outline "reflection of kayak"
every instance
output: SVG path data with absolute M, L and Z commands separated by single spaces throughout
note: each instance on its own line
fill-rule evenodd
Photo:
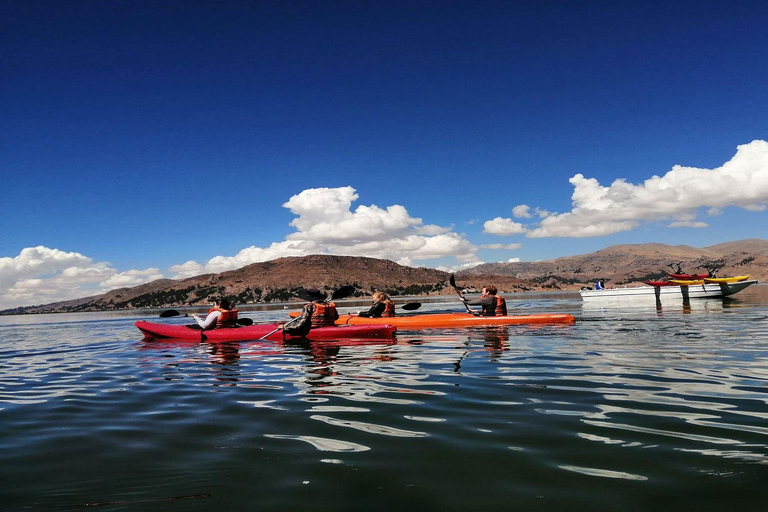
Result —
M 278 328 L 278 324 L 257 324 L 228 328 L 224 328 L 202 331 L 197 326 L 160 324 L 143 321 L 138 321 L 135 325 L 140 329 L 146 338 L 165 338 L 203 340 L 210 342 L 223 341 L 256 340 L 272 332 L 266 339 L 271 340 L 283 340 L 283 335 L 282 331 L 271 332 Z M 285 339 L 319 339 L 368 338 L 391 338 L 397 329 L 390 324 L 381 325 L 340 326 L 313 328 L 306 337 L 300 337 L 287 335 Z
M 466 313 L 442 313 L 440 314 L 426 314 L 410 315 L 381 318 L 371 318 L 352 315 L 343 315 L 336 321 L 336 325 L 374 325 L 391 324 L 400 329 L 443 328 L 478 326 L 503 325 L 575 323 L 575 317 L 568 314 L 539 314 L 498 316 L 490 317 L 476 316 Z
M 740 276 L 729 277 L 717 278 L 704 278 L 703 281 L 707 283 L 731 283 L 744 281 L 748 279 L 750 275 L 744 275 Z

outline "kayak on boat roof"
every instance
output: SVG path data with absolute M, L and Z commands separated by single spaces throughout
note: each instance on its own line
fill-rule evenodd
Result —
M 706 283 L 730 283 L 739 282 L 747 280 L 751 276 L 747 275 L 738 276 L 717 278 L 705 278 L 702 280 Z
M 692 280 L 694 279 L 688 280 L 671 279 L 670 282 L 674 285 L 682 286 L 701 285 L 705 284 L 705 281 L 702 279 Z
M 351 315 L 343 315 L 336 321 L 336 325 L 374 325 L 391 324 L 400 329 L 445 328 L 479 326 L 537 324 L 572 324 L 576 321 L 574 315 L 557 313 L 543 314 L 492 316 L 477 316 L 467 313 L 437 313 L 435 314 L 424 314 L 374 318 Z M 299 313 L 293 312 L 292 316 Z
M 710 277 L 709 273 L 695 274 L 676 274 L 668 273 L 668 277 L 671 279 L 684 280 L 696 280 Z
M 277 330 L 279 324 L 256 324 L 245 326 L 218 328 L 204 331 L 195 325 L 162 324 L 138 320 L 135 324 L 147 339 L 158 338 L 166 338 L 196 340 L 202 340 L 210 342 L 225 341 L 240 341 L 264 339 L 274 341 L 283 340 L 283 331 Z M 285 340 L 297 339 L 322 340 L 350 338 L 392 338 L 397 328 L 390 324 L 378 325 L 337 326 L 313 328 L 305 337 L 286 335 Z
M 673 282 L 667 281 L 644 281 L 644 284 L 646 284 L 650 286 L 673 286 L 674 284 Z

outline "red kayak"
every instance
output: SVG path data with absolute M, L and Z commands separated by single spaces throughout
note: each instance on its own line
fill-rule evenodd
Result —
M 644 281 L 644 284 L 646 284 L 650 286 L 671 286 L 675 285 L 675 284 L 669 281 Z
M 682 280 L 696 280 L 710 277 L 709 273 L 697 274 L 674 274 L 668 273 L 669 279 Z
M 147 339 L 164 338 L 194 340 L 212 342 L 256 340 L 263 339 L 275 341 L 284 340 L 282 331 L 276 330 L 279 324 L 257 324 L 227 328 L 220 328 L 202 331 L 197 325 L 182 325 L 162 324 L 143 321 L 139 321 L 135 323 Z M 305 337 L 286 335 L 285 339 L 334 340 L 350 338 L 392 338 L 397 328 L 391 325 L 347 325 L 339 326 L 313 328 Z

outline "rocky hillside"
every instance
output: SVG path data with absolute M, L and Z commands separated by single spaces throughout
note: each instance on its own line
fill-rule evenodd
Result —
M 46 305 L 21 308 L 0 312 L 6 314 L 108 310 L 118 309 L 161 308 L 188 305 L 208 305 L 214 297 L 226 296 L 241 304 L 298 300 L 306 289 L 315 288 L 330 291 L 349 284 L 357 288 L 356 296 L 366 296 L 378 289 L 392 296 L 444 295 L 456 293 L 449 283 L 450 274 L 435 269 L 406 267 L 387 260 L 357 257 L 314 255 L 305 257 L 294 257 L 253 264 L 234 271 L 204 275 L 182 280 L 158 280 L 141 286 L 114 290 L 102 295 Z M 550 290 L 576 290 L 602 277 L 610 285 L 640 284 L 646 280 L 664 278 L 672 263 L 681 265 L 687 273 L 700 273 L 703 263 L 718 262 L 723 265 L 719 272 L 720 276 L 748 274 L 761 281 L 768 280 L 768 240 L 751 239 L 700 248 L 659 244 L 619 245 L 588 254 L 534 262 L 486 264 L 456 274 L 457 286 L 471 290 L 493 283 L 504 293 Z
M 343 285 L 351 284 L 357 288 L 356 296 L 370 295 L 374 290 L 381 290 L 393 296 L 404 295 L 439 294 L 444 287 L 448 286 L 449 274 L 435 269 L 405 267 L 390 261 L 370 258 L 320 255 L 303 257 L 289 257 L 251 265 L 232 271 L 216 274 L 208 274 L 181 280 L 164 279 L 131 288 L 116 289 L 102 295 L 45 305 L 9 310 L 2 313 L 31 313 L 149 308 L 157 308 L 188 305 L 207 305 L 216 297 L 226 296 L 239 304 L 299 300 L 306 289 L 333 290 Z
M 768 279 L 768 241 L 760 239 L 749 239 L 700 248 L 659 244 L 616 245 L 588 254 L 560 258 L 547 261 L 485 264 L 463 272 L 462 276 L 471 276 L 481 274 L 507 276 L 530 281 L 545 287 L 573 288 L 592 283 L 599 278 L 604 278 L 609 285 L 639 284 L 644 281 L 661 279 L 673 270 L 669 264 L 680 265 L 686 273 L 705 273 L 703 265 L 715 262 L 722 265 L 717 275 L 723 276 L 748 274 L 761 281 Z

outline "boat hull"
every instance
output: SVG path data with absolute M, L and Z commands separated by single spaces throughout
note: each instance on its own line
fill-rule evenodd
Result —
M 679 299 L 683 300 L 697 298 L 722 297 L 732 295 L 756 283 L 757 279 L 730 283 L 664 286 L 645 286 L 625 288 L 617 288 L 602 290 L 581 290 L 580 293 L 583 300 L 587 301 L 613 299 L 621 300 L 635 298 L 647 298 L 651 300 L 656 297 L 662 299 Z
M 222 328 L 203 331 L 195 326 L 152 323 L 145 321 L 138 321 L 135 325 L 144 334 L 145 338 L 168 338 L 194 340 L 211 342 L 228 341 L 240 341 L 264 339 L 275 341 L 295 339 L 324 340 L 355 338 L 392 338 L 396 330 L 391 324 L 323 327 L 310 330 L 309 334 L 303 337 L 286 335 L 285 339 L 281 330 L 271 332 L 278 328 L 278 324 L 258 324 L 229 328 Z
M 391 324 L 401 329 L 443 328 L 481 326 L 537 324 L 572 324 L 576 321 L 574 315 L 564 314 L 541 314 L 497 316 L 491 317 L 475 316 L 468 313 L 446 313 L 442 314 L 427 314 L 409 315 L 381 318 L 370 318 L 353 315 L 341 315 L 336 325 L 372 325 Z

